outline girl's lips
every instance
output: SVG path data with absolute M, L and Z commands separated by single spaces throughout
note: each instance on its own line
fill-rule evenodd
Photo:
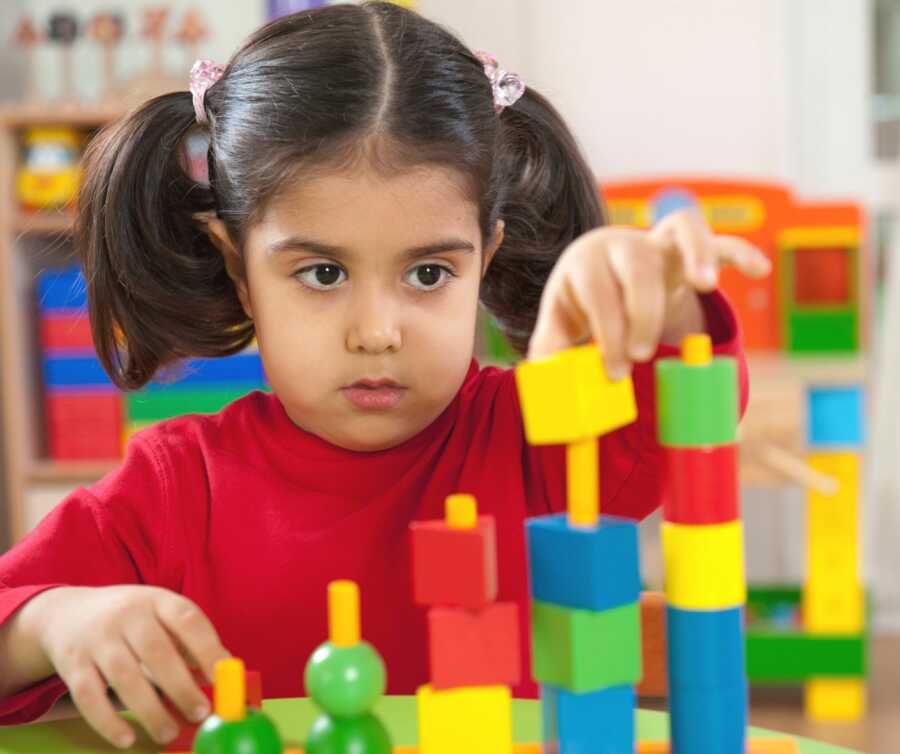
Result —
M 369 383 L 360 382 L 341 389 L 341 391 L 351 404 L 358 408 L 366 410 L 389 410 L 397 407 L 405 394 L 406 389 L 392 382 L 379 385 L 373 385 Z

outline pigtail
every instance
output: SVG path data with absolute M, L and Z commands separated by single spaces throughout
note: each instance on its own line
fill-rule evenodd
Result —
M 159 367 L 188 356 L 223 356 L 244 348 L 253 337 L 253 326 L 243 311 L 223 259 L 194 215 L 215 210 L 210 189 L 193 181 L 183 168 L 182 139 L 196 121 L 190 93 L 180 92 L 156 97 L 100 134 L 91 144 L 85 158 L 85 175 L 79 196 L 79 213 L 76 225 L 76 243 L 86 279 L 93 336 L 98 357 L 114 383 L 122 389 L 135 389 L 149 382 Z
M 541 295 L 548 277 L 559 256 L 568 244 L 587 231 L 606 223 L 605 214 L 594 177 L 574 138 L 556 110 L 542 95 L 530 88 L 513 106 L 505 108 L 500 116 L 499 145 L 493 180 L 496 193 L 495 214 L 505 221 L 504 239 L 482 283 L 480 299 L 495 317 L 515 350 L 524 355 L 535 324 Z

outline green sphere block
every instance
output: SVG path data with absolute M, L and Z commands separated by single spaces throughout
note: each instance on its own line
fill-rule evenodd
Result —
M 194 754 L 282 754 L 283 747 L 280 735 L 270 718 L 260 711 L 247 707 L 245 719 L 237 721 L 226 721 L 215 715 L 211 715 L 198 730 L 195 736 L 193 747 Z
M 384 663 L 378 652 L 368 642 L 362 641 L 351 647 L 339 647 L 329 642 L 320 645 L 311 656 L 306 666 L 304 679 L 307 693 L 325 712 L 334 717 L 355 717 L 369 711 L 374 703 L 383 695 L 386 685 L 386 675 Z
M 722 357 L 703 365 L 687 365 L 677 358 L 660 359 L 656 364 L 657 421 L 660 444 L 671 447 L 702 447 L 735 443 L 738 423 L 738 390 L 737 363 L 735 359 Z
M 640 609 L 637 602 L 602 611 L 580 610 L 533 600 L 531 613 L 533 676 L 538 683 L 557 687 L 578 693 L 594 691 L 607 687 L 637 684 L 642 676 Z
M 378 718 L 368 713 L 358 717 L 342 718 L 334 718 L 327 715 L 321 715 L 314 721 L 308 737 L 305 750 L 306 754 L 392 754 L 392 742 L 386 729 Z

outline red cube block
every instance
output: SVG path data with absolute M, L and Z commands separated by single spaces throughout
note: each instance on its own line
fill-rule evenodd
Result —
M 498 591 L 495 524 L 492 516 L 479 516 L 473 528 L 450 528 L 444 520 L 414 522 L 410 525 L 411 533 L 414 600 L 417 604 L 431 606 L 456 606 L 477 610 L 494 601 Z
M 123 398 L 121 393 L 109 391 L 71 393 L 67 392 L 51 392 L 46 399 L 48 441 L 50 457 L 56 460 L 107 460 L 120 458 L 122 454 Z
M 720 446 L 689 448 L 664 447 L 666 480 L 663 485 L 663 514 L 666 521 L 683 524 L 709 524 L 726 523 L 740 518 L 739 492 L 737 468 L 737 447 L 734 443 Z
M 435 689 L 445 689 L 463 686 L 504 685 L 514 686 L 519 683 L 521 674 L 520 633 L 518 606 L 514 603 L 494 603 L 479 611 L 472 611 L 461 608 L 432 608 L 428 614 L 429 632 L 430 683 Z
M 41 317 L 40 326 L 41 342 L 43 350 L 47 355 L 55 351 L 82 351 L 94 353 L 90 320 L 86 311 L 68 311 L 61 314 L 46 314 Z
M 202 723 L 193 723 L 185 719 L 170 700 L 163 698 L 164 704 L 180 728 L 179 735 L 166 747 L 165 752 L 192 752 L 194 739 L 197 731 Z M 257 671 L 245 670 L 246 696 L 246 706 L 258 709 L 262 709 L 262 693 L 261 674 Z M 199 670 L 194 670 L 193 674 L 195 679 L 210 702 L 211 708 L 214 703 L 213 685 L 206 682 L 205 677 Z

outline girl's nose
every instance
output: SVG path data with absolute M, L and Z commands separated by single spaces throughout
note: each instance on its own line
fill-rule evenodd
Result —
M 399 321 L 390 302 L 384 296 L 370 292 L 356 305 L 347 334 L 346 348 L 353 353 L 377 354 L 399 350 L 403 344 Z

